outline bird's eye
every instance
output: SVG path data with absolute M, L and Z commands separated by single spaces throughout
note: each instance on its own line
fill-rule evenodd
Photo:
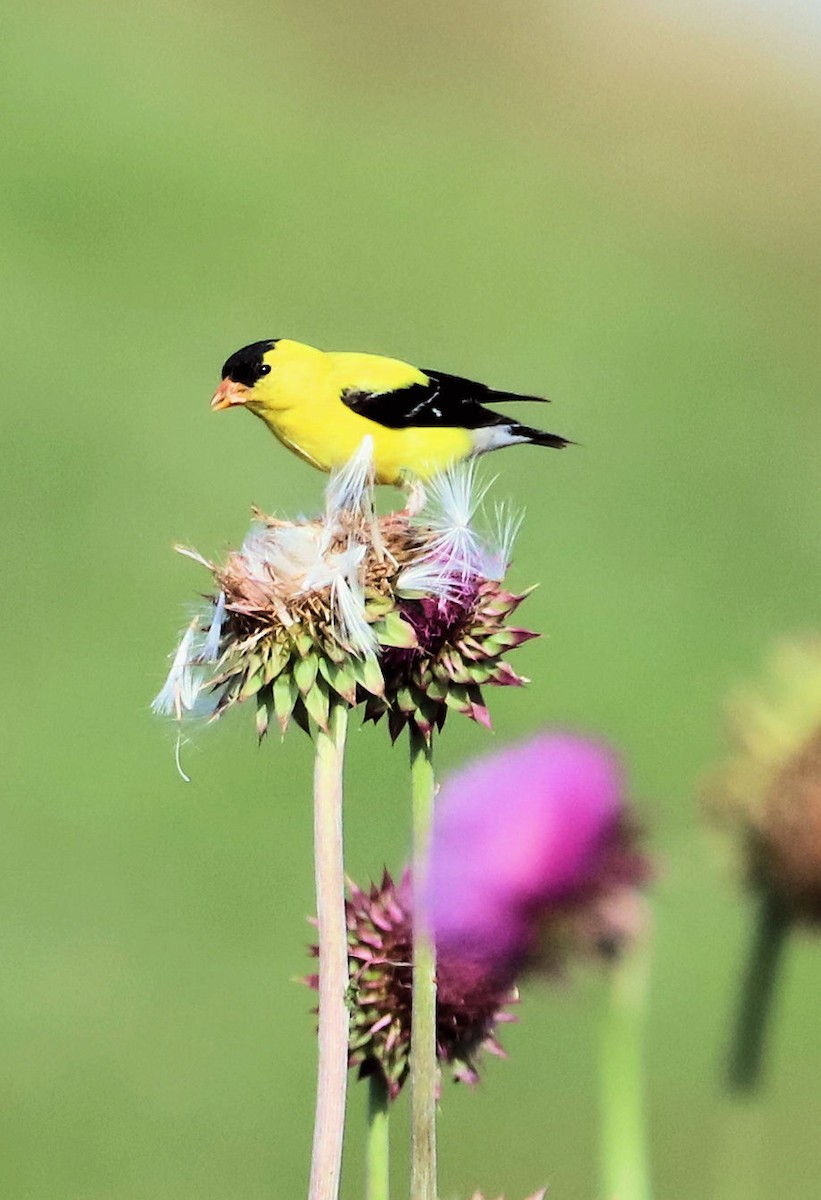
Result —
M 259 372 L 260 376 L 267 375 L 271 370 L 271 366 L 268 364 L 262 363 L 259 368 Z

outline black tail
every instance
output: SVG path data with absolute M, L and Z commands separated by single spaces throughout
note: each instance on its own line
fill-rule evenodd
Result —
M 574 443 L 558 435 L 544 431 L 513 421 L 507 421 L 510 434 L 516 437 L 526 438 L 527 443 L 559 449 Z M 489 395 L 482 397 L 482 402 L 495 404 L 502 403 L 527 402 L 550 403 L 549 398 L 540 396 L 528 395 L 488 389 Z M 507 419 L 498 414 L 500 424 Z
M 560 449 L 568 445 L 576 444 L 558 435 L 526 426 L 516 422 L 511 422 L 508 427 L 511 435 L 526 439 L 528 443 L 543 446 Z
M 491 404 L 524 402 L 551 403 L 548 397 L 533 395 L 519 394 L 487 388 L 487 394 L 481 397 L 482 402 Z

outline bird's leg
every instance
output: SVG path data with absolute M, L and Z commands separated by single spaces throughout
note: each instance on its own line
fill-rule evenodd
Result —
M 385 544 L 378 518 L 374 512 L 370 523 L 371 541 L 372 546 L 377 559 L 381 564 L 386 559 L 392 564 L 394 568 L 398 568 L 399 562 Z
M 419 516 L 427 502 L 427 495 L 424 483 L 418 477 L 402 480 L 402 486 L 406 493 L 406 506 L 400 515 L 410 518 Z
M 392 553 L 386 547 L 377 513 L 373 501 L 373 490 L 372 488 L 368 515 L 365 521 L 369 529 L 371 546 L 378 562 L 383 563 L 387 557 L 394 567 L 398 567 L 398 561 Z
M 387 552 L 378 519 L 375 509 L 371 508 L 371 512 L 368 521 L 371 545 L 378 562 L 382 563 L 386 556 Z

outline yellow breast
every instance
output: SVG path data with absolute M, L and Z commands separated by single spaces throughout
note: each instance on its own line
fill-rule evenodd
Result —
M 304 459 L 325 472 L 345 464 L 358 449 L 365 435 L 373 437 L 377 483 L 397 484 L 410 474 L 423 480 L 470 454 L 474 444 L 468 431 L 457 428 L 416 428 L 390 429 L 353 412 L 339 398 L 346 387 L 385 392 L 425 380 L 425 376 L 415 368 L 397 360 L 362 354 L 329 354 L 295 342 L 280 342 L 272 359 L 273 366 L 264 398 L 247 406 L 263 419 L 280 441 Z

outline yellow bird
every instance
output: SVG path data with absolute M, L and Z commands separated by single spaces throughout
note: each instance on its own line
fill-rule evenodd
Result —
M 375 475 L 377 483 L 413 488 L 455 462 L 520 442 L 562 449 L 568 440 L 527 426 L 483 406 L 487 403 L 539 401 L 544 398 L 494 390 L 480 383 L 436 371 L 422 370 L 399 360 L 365 353 L 326 352 L 290 339 L 269 339 L 248 345 L 229 357 L 222 368 L 222 380 L 210 404 L 216 411 L 241 404 L 263 420 L 281 443 L 324 472 L 343 465 L 355 454 L 366 434 L 373 438 Z

